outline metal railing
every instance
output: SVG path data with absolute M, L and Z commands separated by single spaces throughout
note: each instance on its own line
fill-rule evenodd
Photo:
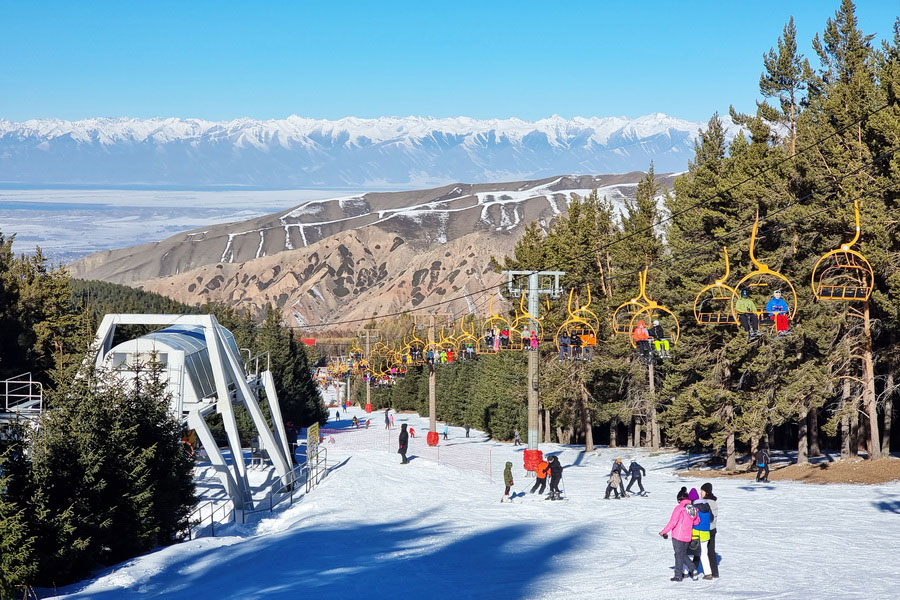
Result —
M 324 478 L 327 473 L 327 449 L 323 447 L 319 446 L 314 453 L 306 459 L 306 493 L 310 491 Z
M 203 529 L 207 527 L 206 522 L 208 520 L 208 526 L 210 530 L 210 535 L 215 538 L 215 527 L 217 523 L 221 526 L 227 525 L 235 521 L 235 511 L 232 502 L 228 501 L 217 506 L 214 501 L 209 501 L 198 505 L 188 518 L 188 524 L 185 531 L 187 540 L 201 537 Z M 216 517 L 220 513 L 225 516 L 221 520 Z M 203 516 L 204 509 L 208 512 L 208 516 Z
M 31 372 L 28 372 L 0 382 L 0 394 L 2 394 L 4 411 L 8 413 L 27 413 L 39 414 L 42 410 L 43 391 L 41 383 L 32 379 Z

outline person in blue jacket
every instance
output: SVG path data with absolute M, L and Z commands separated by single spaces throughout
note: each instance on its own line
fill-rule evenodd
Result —
M 772 297 L 768 302 L 765 308 L 770 317 L 775 323 L 777 335 L 786 335 L 789 331 L 789 307 L 787 303 L 783 298 L 780 290 L 775 290 Z

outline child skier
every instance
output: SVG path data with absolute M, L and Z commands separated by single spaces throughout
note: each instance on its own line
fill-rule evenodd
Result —
M 504 479 L 505 489 L 504 493 L 501 499 L 501 502 L 506 502 L 511 501 L 509 495 L 511 487 L 514 483 L 512 475 L 512 462 L 506 462 L 504 471 L 503 475 Z
M 607 486 L 604 499 L 610 499 L 610 493 L 613 492 L 615 493 L 615 499 L 620 499 L 620 497 L 618 489 L 621 484 L 621 477 L 617 471 L 613 471 L 610 475 Z
M 536 490 L 541 495 L 544 493 L 546 485 L 546 478 L 548 473 L 549 465 L 547 461 L 541 461 L 536 470 L 536 481 L 530 492 L 534 494 Z

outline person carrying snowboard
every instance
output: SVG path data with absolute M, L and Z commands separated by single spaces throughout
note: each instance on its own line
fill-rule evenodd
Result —
M 756 463 L 758 470 L 756 478 L 756 482 L 768 482 L 769 468 L 770 459 L 768 451 L 764 448 L 760 448 L 756 456 Z
M 634 460 L 632 460 L 628 468 L 627 472 L 630 476 L 630 480 L 625 490 L 626 492 L 630 492 L 631 488 L 634 483 L 637 483 L 640 490 L 639 495 L 647 495 L 641 483 L 642 475 L 646 475 L 646 470 Z
M 537 490 L 539 494 L 543 495 L 546 485 L 546 478 L 548 473 L 549 465 L 547 461 L 541 461 L 536 470 L 536 480 L 534 485 L 531 489 L 530 493 L 535 493 Z
M 505 465 L 505 469 L 503 475 L 504 479 L 505 489 L 504 493 L 501 499 L 501 502 L 511 502 L 509 494 L 511 488 L 514 484 L 512 473 L 512 462 L 507 461 Z
M 615 493 L 615 499 L 620 499 L 620 497 L 618 489 L 621 485 L 621 477 L 617 471 L 612 471 L 609 477 L 608 482 L 605 494 L 604 499 L 610 499 L 610 494 L 611 492 Z
M 398 439 L 399 445 L 398 452 L 401 456 L 402 460 L 401 464 L 407 464 L 408 460 L 406 455 L 408 450 L 409 435 L 407 431 L 407 424 L 403 423 L 401 426 L 401 431 Z
M 666 540 L 670 531 L 672 535 L 672 540 L 675 557 L 674 575 L 670 581 L 682 581 L 686 566 L 691 573 L 691 567 L 688 563 L 687 554 L 693 531 L 693 526 L 700 521 L 696 508 L 691 505 L 686 488 L 682 487 L 676 497 L 678 503 L 674 509 L 668 523 L 658 534 Z
M 562 474 L 562 467 L 557 457 L 552 455 L 548 460 L 548 466 L 550 473 L 550 488 L 549 499 L 554 500 L 560 499 L 561 493 L 559 489 L 559 485 Z

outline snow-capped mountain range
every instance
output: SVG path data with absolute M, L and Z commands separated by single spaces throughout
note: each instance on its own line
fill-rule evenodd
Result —
M 29 184 L 211 186 L 228 185 L 266 187 L 418 187 L 458 181 L 472 182 L 542 178 L 559 173 L 620 173 L 646 170 L 652 160 L 658 172 L 684 170 L 693 155 L 693 145 L 703 124 L 656 113 L 633 119 L 618 117 L 565 119 L 556 115 L 542 120 L 402 117 L 348 118 L 331 121 L 293 116 L 276 120 L 239 119 L 226 122 L 173 118 L 162 119 L 98 118 L 75 121 L 44 119 L 16 123 L 0 119 L 0 183 Z M 738 129 L 725 117 L 729 135 Z

